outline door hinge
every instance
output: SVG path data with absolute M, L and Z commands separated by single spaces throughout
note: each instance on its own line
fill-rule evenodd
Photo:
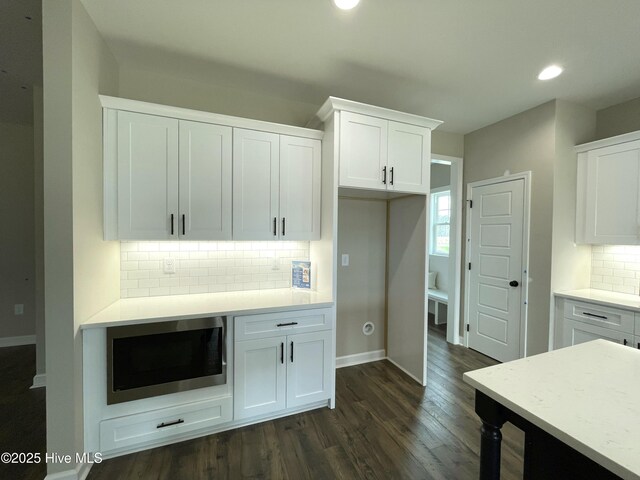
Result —
M 466 331 L 469 332 L 470 331 L 469 324 L 466 324 Z
M 471 262 L 469 262 L 468 265 L 468 270 L 471 270 Z

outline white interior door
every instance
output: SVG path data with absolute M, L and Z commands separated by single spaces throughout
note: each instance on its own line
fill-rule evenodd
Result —
M 523 303 L 523 281 L 524 197 L 524 178 L 471 187 L 470 229 L 468 246 L 470 266 L 468 288 L 468 319 L 469 325 L 468 346 L 499 361 L 509 361 L 520 357 L 520 334 Z

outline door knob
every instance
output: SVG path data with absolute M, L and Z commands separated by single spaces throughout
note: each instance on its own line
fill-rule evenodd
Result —
M 509 285 L 512 287 L 517 287 L 519 284 L 519 282 L 515 280 L 513 280 L 509 282 Z

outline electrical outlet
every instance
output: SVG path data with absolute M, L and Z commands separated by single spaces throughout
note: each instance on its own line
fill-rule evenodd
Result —
M 176 263 L 175 265 L 176 260 L 173 258 L 165 258 L 163 261 L 163 272 L 169 274 L 175 274 L 176 272 Z
M 17 315 L 23 315 L 24 313 L 24 304 L 15 304 L 14 307 L 14 314 Z
M 341 265 L 347 267 L 345 266 L 349 266 L 349 254 L 342 254 L 341 261 Z

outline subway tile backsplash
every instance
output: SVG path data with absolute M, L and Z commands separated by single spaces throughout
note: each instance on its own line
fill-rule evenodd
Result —
M 287 242 L 281 241 L 261 242 L 143 242 L 121 241 L 121 298 L 125 298 L 248 290 L 286 288 L 291 286 L 291 260 L 309 260 L 309 242 Z M 176 273 L 163 273 L 164 259 L 174 259 Z
M 592 246 L 592 257 L 591 288 L 616 292 L 640 295 L 640 246 L 607 246 Z

